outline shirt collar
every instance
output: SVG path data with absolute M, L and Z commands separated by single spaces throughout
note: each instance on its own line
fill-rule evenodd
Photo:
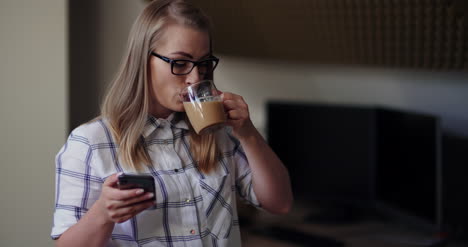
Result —
M 181 112 L 175 112 L 171 114 L 166 118 L 157 118 L 151 115 L 148 115 L 147 122 L 143 130 L 142 134 L 144 138 L 148 137 L 152 133 L 157 130 L 156 129 L 164 127 L 164 125 L 169 124 L 171 125 L 171 128 L 183 129 L 188 130 L 189 128 L 187 123 L 186 122 L 185 118 L 185 114 Z

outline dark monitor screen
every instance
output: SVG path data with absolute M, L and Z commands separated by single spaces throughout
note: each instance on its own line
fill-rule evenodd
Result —
M 413 216 L 436 225 L 441 222 L 441 208 L 440 199 L 441 195 L 440 156 L 439 123 L 438 118 L 428 115 L 377 107 L 320 104 L 312 103 L 271 102 L 267 103 L 267 136 L 269 144 L 288 169 L 295 198 L 303 201 L 332 200 L 368 203 L 387 213 Z
M 441 224 L 441 206 L 440 202 L 441 184 L 440 147 L 439 119 L 434 116 L 402 111 L 379 109 L 377 113 L 377 127 L 376 188 L 376 200 L 388 207 L 408 215 L 416 217 L 431 224 Z
M 354 201 L 367 201 L 372 199 L 372 186 L 370 185 L 373 159 L 371 150 L 374 146 L 372 135 L 372 112 L 367 108 L 317 104 L 278 102 L 268 102 L 267 107 L 267 136 L 269 144 L 288 169 L 290 176 L 295 198 L 302 201 L 331 200 Z

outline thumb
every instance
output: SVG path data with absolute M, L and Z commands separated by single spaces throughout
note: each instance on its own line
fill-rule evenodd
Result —
M 110 176 L 105 180 L 103 185 L 105 186 L 114 187 L 117 185 L 118 181 L 118 176 L 124 173 L 120 172 L 118 173 L 113 174 Z
M 224 96 L 224 92 L 217 89 L 216 88 L 217 93 L 221 98 L 222 100 Z

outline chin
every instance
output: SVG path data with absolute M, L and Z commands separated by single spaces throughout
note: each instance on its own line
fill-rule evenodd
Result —
M 185 112 L 185 109 L 182 102 L 177 102 L 173 108 L 172 110 L 178 112 Z

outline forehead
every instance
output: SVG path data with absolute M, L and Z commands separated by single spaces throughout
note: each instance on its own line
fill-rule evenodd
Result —
M 182 51 L 190 54 L 195 57 L 205 55 L 210 52 L 210 42 L 209 35 L 207 31 L 203 31 L 188 26 L 177 24 L 169 24 L 165 29 L 160 40 L 159 41 L 156 48 L 158 52 L 164 52 L 169 53 L 173 52 Z

